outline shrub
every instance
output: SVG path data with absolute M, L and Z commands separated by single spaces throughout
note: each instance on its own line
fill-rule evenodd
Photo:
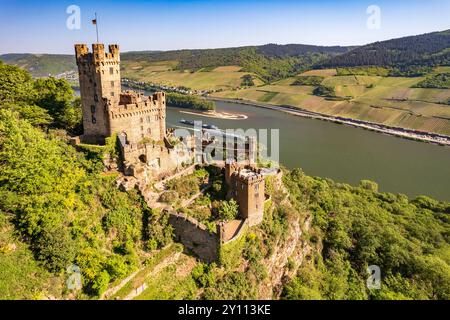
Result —
M 239 207 L 237 203 L 234 199 L 232 199 L 228 201 L 220 201 L 220 203 L 217 209 L 218 217 L 219 220 L 223 221 L 227 221 L 235 219 L 237 216 Z

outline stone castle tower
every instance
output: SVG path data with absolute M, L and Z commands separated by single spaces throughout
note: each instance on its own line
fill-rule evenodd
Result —
M 91 53 L 86 44 L 76 44 L 75 48 L 76 60 L 78 66 L 81 98 L 83 111 L 83 121 L 84 133 L 81 140 L 88 143 L 104 143 L 105 138 L 115 133 L 124 134 L 128 144 L 137 144 L 146 139 L 156 141 L 163 141 L 166 131 L 165 121 L 166 111 L 165 93 L 161 92 L 156 93 L 152 96 L 148 97 L 142 94 L 130 91 L 121 92 L 120 63 L 119 45 L 109 45 L 109 52 L 105 52 L 104 44 L 93 44 Z
M 250 226 L 254 226 L 262 222 L 264 213 L 265 191 L 265 181 L 264 177 L 259 170 L 252 167 L 242 168 L 235 162 L 231 161 L 227 161 L 225 165 L 225 180 L 228 187 L 228 198 L 233 198 L 238 203 L 241 217 L 248 220 Z

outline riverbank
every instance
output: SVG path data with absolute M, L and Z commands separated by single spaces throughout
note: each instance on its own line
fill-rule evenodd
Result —
M 282 112 L 301 117 L 326 121 L 347 125 L 381 133 L 395 136 L 411 140 L 420 141 L 445 146 L 450 146 L 450 136 L 402 128 L 396 127 L 392 127 L 372 122 L 348 118 L 332 116 L 324 114 L 313 112 L 296 107 L 290 106 L 275 105 L 255 102 L 247 100 L 220 98 L 208 96 L 207 99 L 214 101 L 228 102 L 264 108 Z

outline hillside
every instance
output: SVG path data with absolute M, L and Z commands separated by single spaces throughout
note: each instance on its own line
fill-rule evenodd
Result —
M 218 67 L 229 66 L 238 66 L 249 73 L 253 73 L 267 82 L 288 76 L 298 71 L 303 70 L 324 59 L 349 51 L 344 47 L 330 47 L 294 44 L 286 45 L 267 44 L 269 45 L 231 48 L 190 50 L 128 52 L 122 53 L 123 71 L 131 74 L 135 71 L 151 66 L 153 70 L 145 69 L 147 73 L 149 71 L 162 70 L 157 66 L 170 66 L 166 69 L 181 71 L 187 70 L 208 72 Z M 5 63 L 17 65 L 29 71 L 35 76 L 42 76 L 55 75 L 76 70 L 74 57 L 70 55 L 5 54 L 0 57 Z
M 0 113 L 1 179 L 0 224 L 0 299 L 96 299 L 105 296 L 110 299 L 282 299 L 449 299 L 450 290 L 449 243 L 449 220 L 450 204 L 422 197 L 410 201 L 406 196 L 378 192 L 375 182 L 364 181 L 357 187 L 336 183 L 328 179 L 308 177 L 299 169 L 285 173 L 283 191 L 268 182 L 272 203 L 266 207 L 263 224 L 249 230 L 230 249 L 227 260 L 221 260 L 222 265 L 201 262 L 173 240 L 165 215 L 147 206 L 135 190 L 124 192 L 117 190 L 116 173 L 105 172 L 100 159 L 105 150 L 92 148 L 77 150 L 55 134 L 47 134 L 13 112 L 1 109 Z M 384 271 L 382 290 L 368 290 L 365 286 L 367 265 L 376 264 Z M 72 262 L 81 268 L 83 288 L 75 294 L 68 292 L 64 284 L 73 271 L 66 269 Z M 192 214 L 204 214 L 210 194 L 194 203 Z M 186 189 L 184 180 L 175 186 L 176 190 Z M 187 180 L 195 179 L 203 168 Z M 31 163 L 24 153 L 36 160 Z
M 76 69 L 75 59 L 73 55 L 44 54 L 5 54 L 0 56 L 0 60 L 8 64 L 16 65 L 30 72 L 35 77 L 45 77 L 50 75 L 54 76 L 66 72 L 75 71 Z
M 315 67 L 326 68 L 364 66 L 382 66 L 397 69 L 401 72 L 414 74 L 427 67 L 432 67 L 450 64 L 450 30 L 440 32 L 436 32 L 378 42 L 359 47 L 341 55 L 333 57 L 323 62 L 318 63 Z
M 428 77 L 397 77 L 369 75 L 371 71 L 361 72 L 361 68 L 356 72 L 351 68 L 351 73 L 362 73 L 360 74 L 347 74 L 347 70 L 331 69 L 314 70 L 264 86 L 246 88 L 239 90 L 232 90 L 213 93 L 212 97 L 234 99 L 276 105 L 285 105 L 328 115 L 344 117 L 378 123 L 396 127 L 407 128 L 450 135 L 450 88 L 425 88 L 419 87 L 426 79 L 431 78 L 426 84 L 432 84 L 436 74 L 443 75 L 450 73 L 450 68 L 436 68 Z M 328 93 L 323 95 L 318 88 Z M 433 84 L 442 87 L 443 83 Z
M 80 107 L 68 83 L 62 79 L 33 79 L 29 73 L 18 67 L 0 64 L 0 299 L 95 299 L 99 298 L 160 299 L 259 299 L 281 298 L 288 299 L 449 299 L 450 291 L 449 242 L 450 226 L 449 222 L 450 204 L 422 196 L 412 200 L 401 194 L 380 193 L 375 182 L 363 181 L 358 186 L 336 183 L 328 179 L 307 176 L 300 170 L 284 171 L 283 181 L 267 176 L 265 192 L 271 196 L 264 204 L 264 218 L 262 223 L 247 230 L 220 253 L 217 263 L 203 263 L 179 243 L 174 243 L 174 232 L 167 214 L 154 206 L 134 188 L 118 188 L 119 173 L 113 165 L 118 155 L 115 137 L 108 138 L 105 146 L 80 144 L 76 147 L 69 143 L 66 129 L 76 130 L 81 121 Z M 222 171 L 215 168 L 196 168 L 192 173 L 166 181 L 168 189 L 161 201 L 173 204 L 178 211 L 205 224 L 212 230 L 217 217 L 228 217 L 231 202 L 222 201 L 226 190 Z M 366 266 L 377 264 L 385 275 L 382 290 L 373 292 L 365 287 Z M 208 176 L 212 181 L 211 189 L 192 202 L 185 202 L 199 191 Z M 81 272 L 80 287 L 73 293 L 66 284 L 78 285 L 73 277 Z M 300 79 L 301 83 L 317 84 L 319 74 L 314 79 Z M 332 71 L 327 71 L 328 81 L 334 81 Z M 234 204 L 231 214 L 235 217 L 238 209 Z M 147 187 L 156 187 L 152 182 Z

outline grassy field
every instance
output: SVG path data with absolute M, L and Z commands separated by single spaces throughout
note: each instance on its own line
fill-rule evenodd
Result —
M 416 84 L 424 79 L 424 77 L 411 78 L 397 77 L 366 76 L 358 75 L 337 76 L 334 69 L 308 71 L 299 76 L 320 76 L 324 77 L 322 85 L 334 88 L 337 97 L 343 100 L 332 100 L 312 95 L 314 87 L 310 86 L 293 86 L 294 78 L 284 79 L 274 84 L 233 91 L 216 92 L 212 96 L 227 98 L 240 99 L 277 105 L 289 105 L 308 110 L 336 116 L 349 117 L 362 120 L 372 121 L 388 125 L 428 131 L 450 135 L 450 89 L 437 89 L 411 88 Z M 450 72 L 450 67 L 439 67 L 435 72 Z
M 182 86 L 197 90 L 230 90 L 241 86 L 242 77 L 251 73 L 242 72 L 240 66 L 224 66 L 211 69 L 204 69 L 194 72 L 187 70 L 175 70 L 177 63 L 176 61 L 160 61 L 156 62 L 140 61 L 122 61 L 122 76 L 133 80 L 151 82 L 176 87 Z M 256 85 L 261 85 L 263 82 L 255 77 L 254 81 Z

